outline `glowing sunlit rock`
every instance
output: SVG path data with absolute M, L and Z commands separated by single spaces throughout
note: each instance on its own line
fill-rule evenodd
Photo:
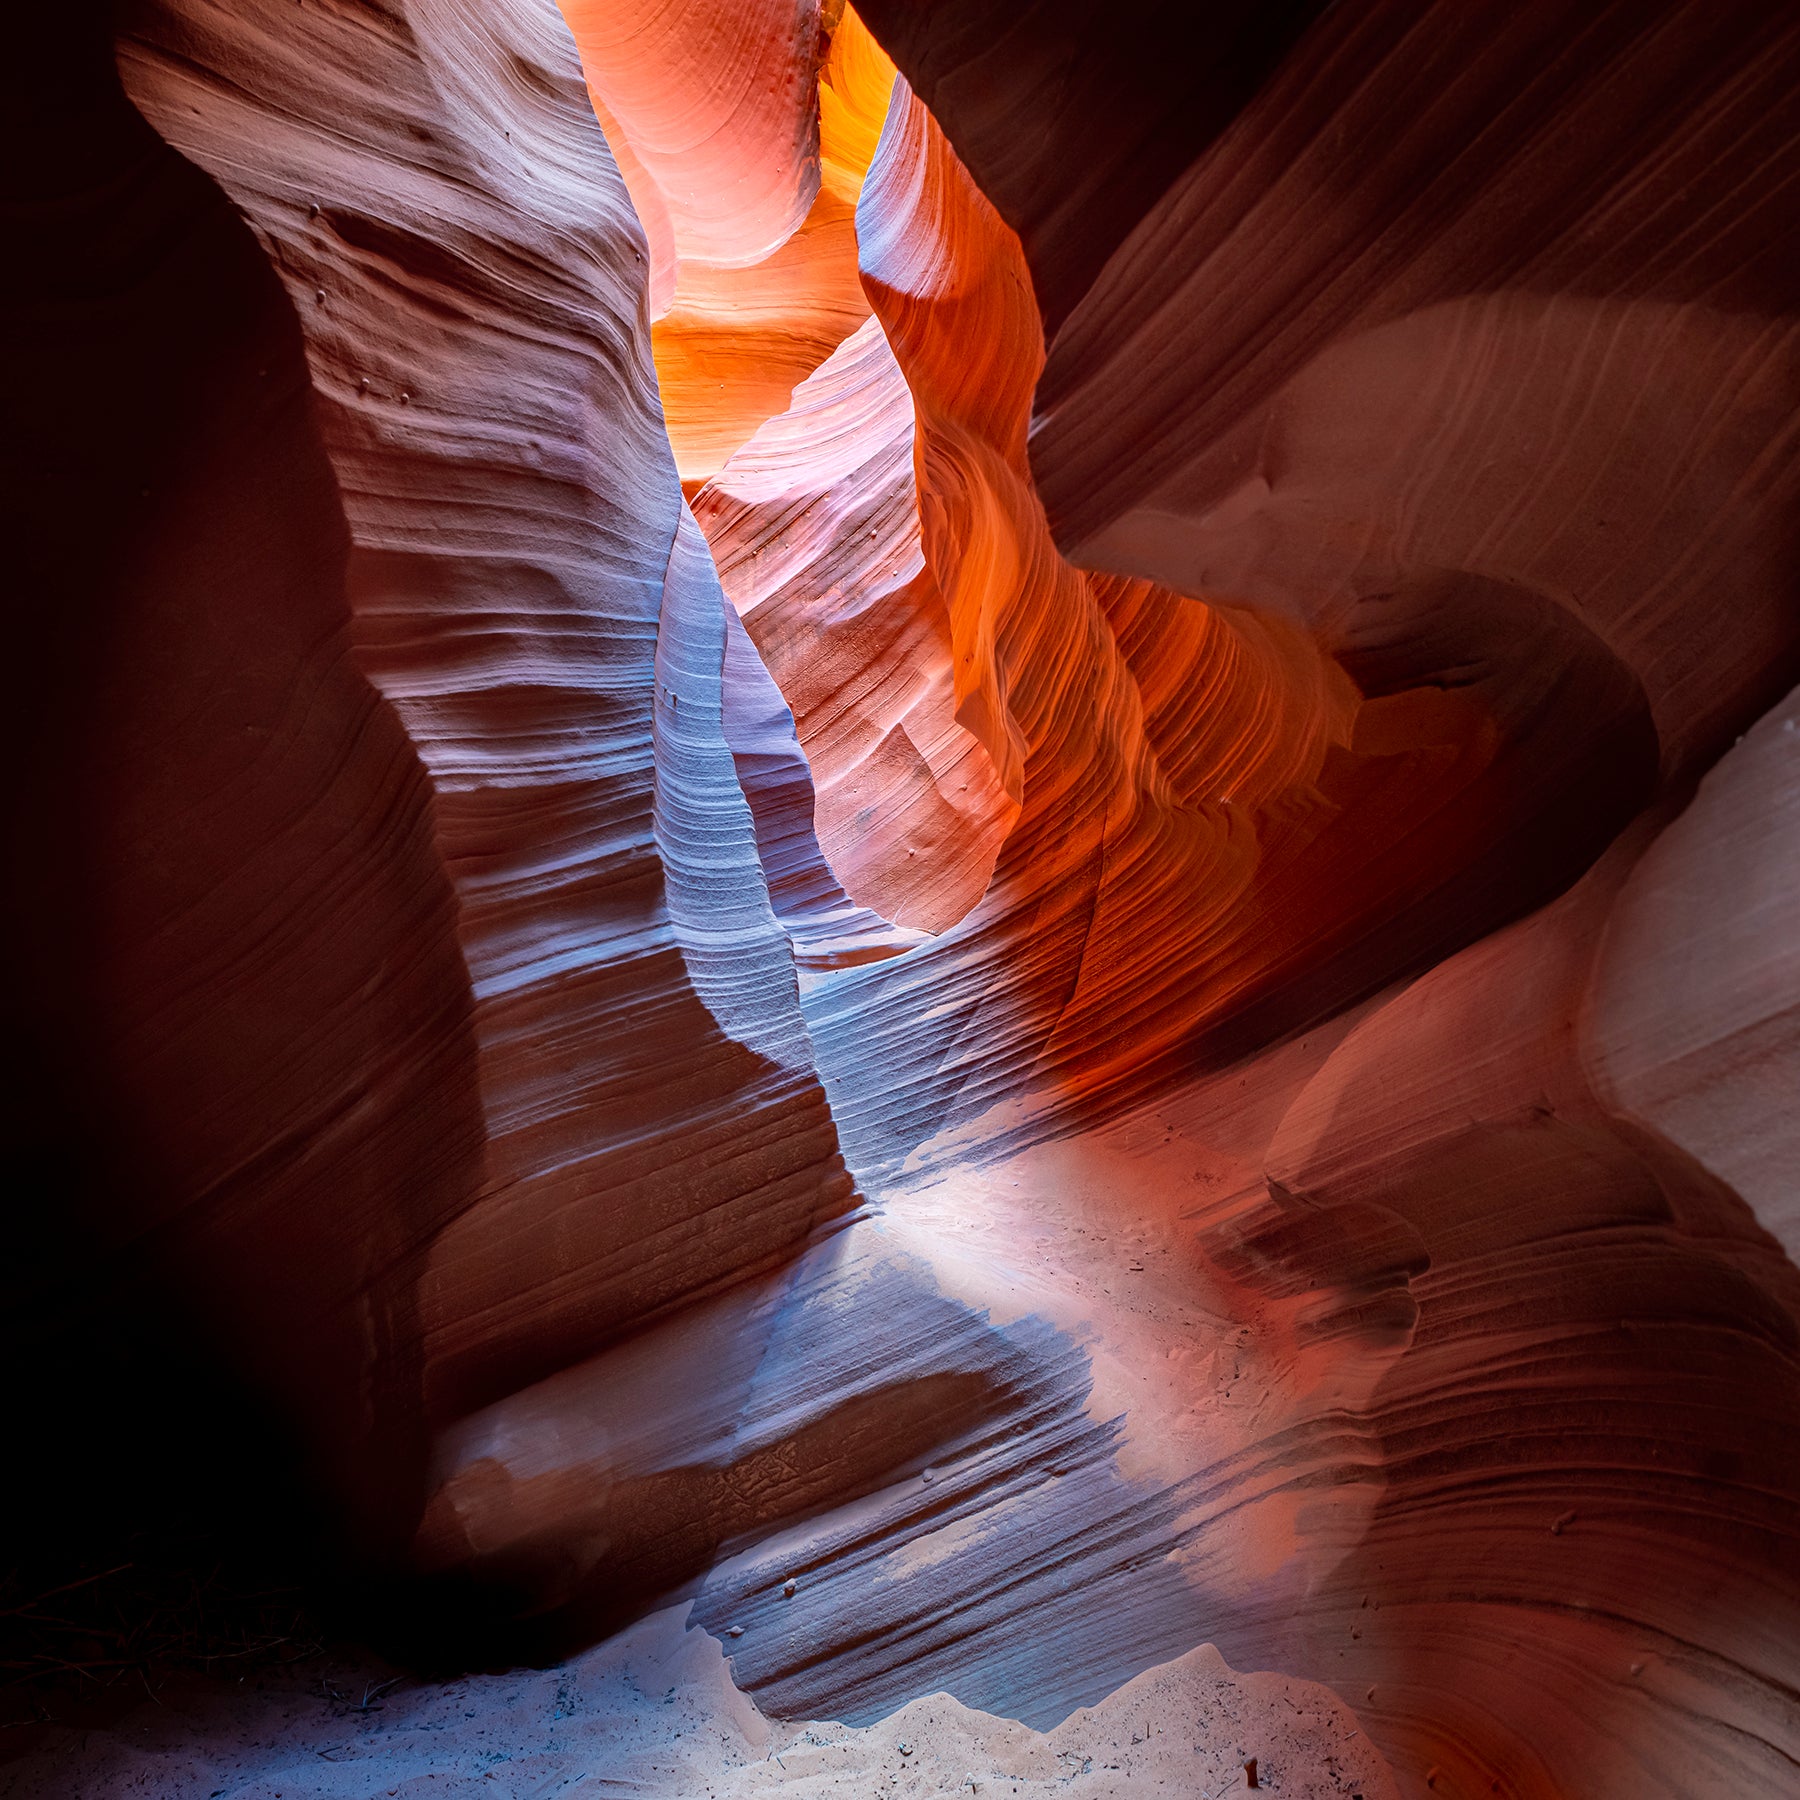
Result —
M 650 242 L 652 339 L 665 420 L 682 480 L 691 487 L 715 472 L 869 314 L 856 273 L 853 207 L 885 113 L 894 69 L 852 12 L 827 29 L 816 4 L 626 8 L 574 0 L 565 9 L 582 51 L 596 106 Z
M 73 1221 L 59 1296 L 133 1278 L 306 1440 L 311 1473 L 428 1603 L 432 1657 L 551 1662 L 675 1594 L 770 1713 L 841 1720 L 858 1780 L 879 1755 L 916 1771 L 897 1714 L 1076 1793 L 1215 1769 L 1164 1720 L 1117 1739 L 1127 1699 L 1233 1706 L 1258 1683 L 1194 1678 L 1221 1653 L 1315 1717 L 1232 1752 L 1283 1793 L 1350 1778 L 1284 1763 L 1351 1740 L 1368 1791 L 1679 1800 L 1784 1792 L 1800 1751 L 1800 1273 L 1794 1268 L 1794 701 L 1795 440 L 1795 22 L 1749 0 L 1594 9 L 1159 2 L 1126 17 L 1091 0 L 872 0 L 878 34 L 838 4 L 605 3 L 538 0 L 151 0 L 118 40 L 129 114 L 100 55 L 18 107 L 24 419 L 17 919 L 34 1169 Z M 778 1728 L 796 1768 L 743 1761 L 743 1789 L 831 1779 L 828 1744 Z M 677 1760 L 620 1678 L 653 1792 Z M 1051 1772 L 1101 1720 L 1120 1765 Z

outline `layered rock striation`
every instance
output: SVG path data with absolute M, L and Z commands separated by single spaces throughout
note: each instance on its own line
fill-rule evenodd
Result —
M 140 0 L 110 46 L 98 22 L 36 26 L 55 83 L 19 104 L 21 324 L 50 349 L 16 389 L 40 456 L 15 485 L 43 684 L 22 699 L 15 905 L 35 1070 L 15 1133 L 37 1168 L 84 1140 L 74 1249 L 41 1230 L 43 1268 L 134 1270 L 274 1399 L 368 1547 L 440 1601 L 469 1655 L 559 1654 L 678 1596 L 769 1711 L 866 1725 L 933 1690 L 1043 1729 L 1198 1645 L 1335 1690 L 1408 1792 L 1551 1796 L 1778 1791 L 1800 1758 L 1800 1301 L 1792 1156 L 1796 236 L 1782 205 L 1800 155 L 1792 23 L 1751 6 L 1524 7 L 1474 20 L 1441 4 L 1213 9 L 1194 44 L 1164 7 L 1131 34 L 1084 0 L 1001 8 L 488 0 Z

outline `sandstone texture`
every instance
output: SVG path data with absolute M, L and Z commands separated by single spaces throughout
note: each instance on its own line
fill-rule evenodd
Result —
M 11 82 L 9 517 L 21 575 L 10 913 L 26 1059 L 8 1125 L 33 1192 L 4 1294 L 14 1362 L 50 1370 L 114 1303 L 179 1317 L 294 1453 L 422 1666 L 375 1715 L 274 1682 L 229 1704 L 201 1683 L 87 1738 L 37 1723 L 15 1764 L 22 1794 L 711 1793 L 1704 1797 L 1787 1792 L 1800 1759 L 1800 608 L 1793 523 L 1800 514 L 1800 25 L 1750 0 L 1467 9 L 1436 0 L 1106 9 L 1088 0 L 141 0 L 33 23 Z M 81 1419 L 72 1373 L 26 1419 Z

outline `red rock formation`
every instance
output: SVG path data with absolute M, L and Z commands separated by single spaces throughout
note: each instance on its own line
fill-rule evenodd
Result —
M 376 1548 L 391 1554 L 422 1480 L 420 1279 L 430 1242 L 473 1198 L 481 1157 L 473 1009 L 429 783 L 399 716 L 351 653 L 350 537 L 294 312 L 253 232 L 207 175 L 160 142 L 120 94 L 105 33 L 75 12 L 45 19 L 20 53 L 21 89 L 5 110 L 16 138 L 8 313 L 6 534 L 16 577 L 17 690 L 8 728 L 21 780 L 10 804 L 8 904 L 20 1077 L 7 1096 L 18 1222 L 5 1309 L 27 1443 L 43 1433 L 39 1482 L 54 1495 L 61 1454 L 90 1482 L 120 1481 L 118 1463 L 58 1446 L 85 1409 L 83 1343 L 121 1310 L 191 1317 L 253 1384 L 275 1391 L 325 1483 Z M 122 1377 L 102 1367 L 89 1377 L 104 1394 Z
M 1799 1723 L 1790 1703 L 1800 1599 L 1794 1536 L 1797 1276 L 1732 1193 L 1663 1141 L 1620 1121 L 1589 1088 L 1574 1026 L 1623 864 L 1616 856 L 1563 903 L 1445 963 L 1354 1027 L 1293 1099 L 1262 1156 L 1263 1187 L 1198 1212 L 1201 1245 L 1262 1307 L 1263 1343 L 1288 1342 L 1285 1386 L 1298 1395 L 1360 1365 L 1364 1387 L 1349 1415 L 1308 1398 L 1290 1428 L 1263 1436 L 1241 1469 L 1254 1486 L 1312 1480 L 1340 1497 L 1293 1515 L 1301 1565 L 1314 1571 L 1302 1616 L 1260 1597 L 1227 1654 L 1286 1655 L 1351 1698 L 1402 1774 L 1452 1792 L 1728 1792 L 1733 1782 L 1778 1783 Z
M 1261 818 L 1240 894 L 1208 884 L 1263 984 L 1229 1027 L 1240 1042 L 1327 1007 L 1566 883 L 1651 792 L 1658 737 L 1666 770 L 1689 768 L 1779 688 L 1794 643 L 1782 521 L 1792 505 L 1789 232 L 1761 229 L 1797 142 L 1772 95 L 1789 51 L 1786 27 L 1675 8 L 1616 15 L 1547 56 L 1548 11 L 1497 24 L 1475 70 L 1467 34 L 1406 13 L 1345 10 L 1306 41 L 1265 92 L 1148 214 L 1059 333 L 1038 397 L 1031 466 L 1075 555 L 1302 622 L 1362 692 L 1317 784 L 1330 805 Z M 1535 925 L 1445 965 L 1360 1027 L 1296 1099 L 1282 1057 L 1246 1064 L 1223 1088 L 1238 1106 L 1291 1108 L 1271 1143 L 1255 1129 L 1215 1175 L 1238 1199 L 1201 1206 L 1203 1262 L 1248 1293 L 1271 1393 L 1306 1395 L 1295 1414 L 1263 1416 L 1222 1464 L 1184 1556 L 1204 1577 L 1221 1642 L 1342 1682 L 1404 1771 L 1451 1792 L 1729 1791 L 1733 1780 L 1780 1781 L 1792 1748 L 1796 1472 L 1776 1446 L 1791 1436 L 1794 1278 L 1730 1193 L 1613 1108 L 1670 1120 L 1785 1214 L 1764 1128 L 1733 1130 L 1782 1061 L 1783 989 L 1651 1000 L 1684 918 L 1699 927 L 1694 824 L 1651 860 L 1609 943 L 1596 995 L 1598 1095 L 1573 1054 L 1587 975 L 1621 866 Z M 940 988 L 957 978 L 945 947 L 814 1002 L 813 1019 L 859 1156 L 920 1130 L 882 1088 L 862 1098 L 840 1059 L 937 959 Z M 1716 937 L 1720 969 L 1781 968 L 1747 839 L 1779 794 L 1770 768 L 1711 829 L 1736 849 L 1741 927 Z M 1031 78 L 964 87 L 964 140 L 1013 182 Z M 1090 938 L 1122 981 L 1094 1048 L 1143 1052 L 1141 950 L 1097 908 Z M 1583 227 L 1532 261 L 1515 238 L 1522 191 L 1565 193 Z M 1123 896 L 1174 957 L 1186 924 L 1143 858 Z M 1229 1013 L 1214 954 L 1180 964 L 1192 1024 Z M 1599 117 L 1580 162 L 1533 119 Z M 1382 150 L 1343 174 L 1332 108 Z M 1658 120 L 1651 178 L 1614 158 Z M 954 1073 L 953 1119 L 987 1075 L 973 1052 Z M 997 1118 L 928 1154 L 941 1168 L 994 1134 Z M 1413 198 L 1438 172 L 1462 193 L 1454 213 Z M 1632 1687 L 1679 1643 L 1691 1653 L 1677 1677 Z M 1713 1130 L 1697 1084 L 1721 1084 Z M 1293 1487 L 1341 1497 L 1297 1510 Z M 879 304 L 905 368 L 912 345 Z M 981 1035 L 1000 1036 L 990 986 Z M 904 70 L 912 25 L 890 39 Z
M 30 396 L 55 452 L 26 499 L 91 485 L 112 534 L 35 579 L 115 606 L 114 663 L 90 679 L 53 612 L 33 713 L 101 766 L 23 814 L 37 868 L 19 930 L 56 952 L 31 997 L 63 1129 L 88 1066 L 121 1159 L 153 1180 L 93 1202 L 107 1230 L 156 1240 L 231 1348 L 304 1410 L 344 1493 L 366 1465 L 481 1646 L 567 1643 L 679 1590 L 771 1708 L 858 1720 L 937 1688 L 1045 1725 L 1197 1642 L 1337 1688 L 1412 1791 L 1529 1796 L 1775 1792 L 1800 1758 L 1800 1307 L 1786 1122 L 1794 986 L 1783 882 L 1793 734 L 1780 710 L 1690 786 L 1791 680 L 1793 448 L 1793 25 L 1749 6 L 1524 7 L 1472 20 L 1440 4 L 1213 10 L 1207 55 L 1083 5 L 871 8 L 908 85 L 849 14 L 807 5 L 616 7 L 489 4 L 153 0 L 121 40 L 127 89 L 182 162 L 97 77 L 35 228 L 58 345 L 130 397 L 119 445 L 68 428 L 42 377 Z M 172 471 L 166 507 L 130 503 L 149 459 Z M 837 1136 L 880 1214 L 854 1215 Z
M 819 844 L 837 878 L 859 902 L 909 928 L 941 932 L 967 914 L 986 891 L 1000 845 L 1019 814 L 986 746 L 957 719 L 950 614 L 923 554 L 913 468 L 915 427 L 911 395 L 880 326 L 871 321 L 839 348 L 696 496 L 695 507 L 727 591 L 762 659 L 780 684 L 811 768 Z
M 678 469 L 690 488 L 718 470 L 764 420 L 786 408 L 793 388 L 869 315 L 857 277 L 853 206 L 885 109 L 892 68 L 853 14 L 826 32 L 817 4 L 623 6 L 573 2 L 564 9 L 581 50 L 597 115 L 606 130 L 650 245 L 652 338 L 664 414 Z
M 63 336 L 25 394 L 33 429 L 57 445 L 23 495 L 29 511 L 86 491 L 110 522 L 82 552 L 34 519 L 32 560 L 68 621 L 107 596 L 106 648 L 74 695 L 70 649 L 53 643 L 39 737 L 68 771 L 31 795 L 22 830 L 42 850 L 21 929 L 46 947 L 36 1002 L 52 1138 L 85 1112 L 104 1120 L 115 1157 L 84 1228 L 150 1251 L 214 1312 L 242 1362 L 308 1419 L 337 1489 L 393 1532 L 417 1505 L 426 1426 L 569 1361 L 659 1311 L 794 1252 L 850 1195 L 720 718 L 725 606 L 663 442 L 642 318 L 643 243 L 586 102 L 561 21 L 548 6 L 489 19 L 425 5 L 393 29 L 365 8 L 185 4 L 137 8 L 121 59 L 130 96 L 192 164 L 157 143 L 96 66 L 86 112 L 56 129 L 98 126 L 32 216 L 52 285 L 29 302 Z M 101 443 L 77 434 L 52 372 L 63 366 L 118 423 Z
M 1793 906 L 1800 835 L 1793 820 L 1800 801 L 1800 707 L 1790 694 L 1709 771 L 1691 804 L 1648 851 L 1620 894 L 1591 990 L 1585 1041 L 1596 1086 L 1615 1106 L 1681 1147 L 1737 1192 L 1791 1257 L 1800 1257 L 1800 1221 L 1795 1184 L 1796 1012 L 1800 1005 L 1797 949 L 1786 923 Z
M 793 944 L 797 967 L 805 972 L 842 967 L 904 952 L 922 942 L 925 934 L 898 925 L 852 900 L 838 881 L 818 842 L 813 772 L 797 738 L 790 709 L 734 611 L 727 611 L 723 717 L 739 780 L 755 820 L 758 851 L 767 880 L 771 904 Z
M 1781 693 L 1795 651 L 1787 521 L 1793 508 L 1793 271 L 1785 192 L 1798 156 L 1788 103 L 1800 41 L 1792 21 L 1755 5 L 1603 8 L 1576 30 L 1562 8 L 1526 7 L 1475 24 L 1450 7 L 1343 8 L 1319 26 L 1219 141 L 1176 181 L 1117 252 L 1061 331 L 1039 393 L 1032 462 L 1060 541 L 1079 559 L 1317 617 L 1419 571 L 1454 569 L 1534 589 L 1565 606 L 1641 680 L 1671 767 L 1716 755 L 1735 728 Z M 1733 631 L 1707 626 L 1722 586 L 1733 592 Z
M 983 192 L 1024 243 L 1040 308 L 1053 331 L 1083 294 L 1106 259 L 1188 164 L 1224 130 L 1322 7 L 1317 0 L 1214 0 L 1201 15 L 1180 0 L 1158 0 L 1134 10 L 1127 30 L 1114 10 L 1083 0 L 982 0 L 950 7 L 905 0 L 866 0 L 861 11 L 982 183 Z
M 977 738 L 957 724 L 948 615 L 920 551 L 911 395 L 863 296 L 852 217 L 887 110 L 894 70 L 852 11 L 835 20 L 818 80 L 819 191 L 811 212 L 773 245 L 745 243 L 733 268 L 684 257 L 675 301 L 652 335 L 660 390 L 686 485 L 711 474 L 694 503 L 728 593 L 781 686 L 812 771 L 818 848 L 849 897 L 908 930 L 944 930 L 979 901 L 1018 809 Z M 647 44 L 592 30 L 580 8 L 571 13 L 597 95 L 611 95 L 623 71 L 673 94 L 695 79 L 691 34 L 673 33 Z M 715 107 L 695 100 L 689 113 L 712 120 L 740 165 L 767 160 L 771 183 L 780 158 Z M 625 147 L 625 171 L 657 153 L 653 121 L 601 105 L 600 116 Z M 848 291 L 855 306 L 820 312 L 821 294 Z M 738 47 L 752 63 L 768 49 L 747 38 Z M 740 359 L 754 379 L 737 380 L 726 365 Z
M 1635 684 L 1581 628 L 1547 600 L 1472 577 L 1415 576 L 1336 614 L 1323 647 L 1284 623 L 1139 583 L 1083 576 L 1055 554 L 1024 464 L 1025 425 L 1040 338 L 1018 247 L 913 99 L 896 108 L 860 208 L 864 277 L 919 409 L 924 560 L 949 610 L 958 716 L 1024 806 L 981 909 L 930 953 L 868 982 L 964 997 L 986 1015 L 978 1054 L 939 1063 L 933 1103 L 970 1111 L 1021 1085 L 1020 1058 L 1045 1058 L 1055 1097 L 1131 1085 L 1201 1031 L 1222 1047 L 1322 1014 L 1567 883 L 1649 789 L 1655 746 Z M 807 536 L 828 511 L 827 507 L 771 508 L 784 608 L 828 607 L 848 583 L 842 561 L 813 566 Z M 766 590 L 745 559 L 768 551 L 707 493 L 698 502 L 735 597 L 755 607 Z M 805 726 L 822 672 L 767 630 L 760 637 Z M 846 997 L 854 1016 L 913 1018 L 912 1003 Z M 1001 944 L 1027 936 L 1031 961 L 996 975 Z M 1460 658 L 1454 695 L 1425 687 L 1449 658 Z M 768 434 L 807 432 L 799 405 Z M 1536 671 L 1560 663 L 1559 686 L 1546 696 Z

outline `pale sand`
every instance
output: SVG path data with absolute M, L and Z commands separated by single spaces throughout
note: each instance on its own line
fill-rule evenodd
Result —
M 277 1680 L 172 1684 L 106 1729 L 49 1728 L 28 1755 L 0 1769 L 0 1793 L 12 1800 L 500 1800 L 625 1795 L 714 1800 L 779 1793 L 795 1800 L 903 1800 L 930 1795 L 1073 1800 L 1203 1800 L 1247 1791 L 1243 1762 L 1257 1757 L 1259 1790 L 1289 1800 L 1398 1800 L 1387 1765 L 1335 1695 L 1316 1685 L 1273 1674 L 1236 1675 L 1209 1646 L 1152 1669 L 1046 1733 L 966 1707 L 943 1693 L 920 1698 L 868 1729 L 768 1721 L 733 1684 L 721 1642 L 686 1624 L 684 1607 L 667 1610 L 558 1668 L 400 1686 L 355 1710 L 385 1671 L 310 1670 Z

